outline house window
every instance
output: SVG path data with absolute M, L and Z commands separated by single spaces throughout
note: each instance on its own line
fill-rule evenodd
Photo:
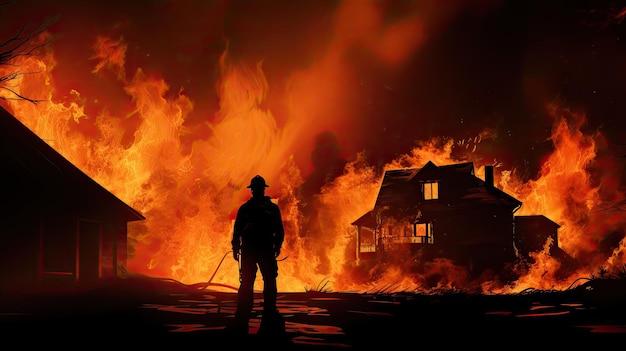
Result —
M 368 252 L 376 252 L 376 247 L 375 236 L 374 232 L 366 229 L 361 230 L 360 240 L 360 244 L 359 248 L 361 253 Z
M 438 182 L 425 182 L 427 183 L 423 183 L 423 188 L 424 200 L 431 200 L 438 199 Z
M 430 223 L 416 223 L 415 226 L 415 236 L 428 236 L 430 232 Z
M 434 242 L 433 237 L 432 227 L 432 223 L 415 223 L 415 231 L 414 235 L 417 241 L 415 242 L 432 244 Z

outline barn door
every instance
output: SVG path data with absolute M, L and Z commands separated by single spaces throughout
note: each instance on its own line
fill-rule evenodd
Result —
M 78 249 L 77 256 L 78 260 L 77 265 L 77 281 L 80 283 L 96 283 L 101 276 L 101 223 L 95 221 L 79 220 L 78 225 Z

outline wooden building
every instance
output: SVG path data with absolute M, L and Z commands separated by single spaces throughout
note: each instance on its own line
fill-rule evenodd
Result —
M 91 286 L 104 279 L 119 277 L 125 273 L 127 245 L 127 226 L 129 222 L 144 220 L 144 216 L 126 204 L 80 170 L 51 147 L 6 110 L 0 107 L 0 199 L 2 206 L 0 221 L 0 291 L 44 288 L 52 290 Z
M 446 258 L 477 273 L 487 269 L 498 270 L 517 258 L 516 245 L 527 250 L 533 248 L 537 243 L 525 245 L 524 238 L 532 237 L 541 240 L 537 235 L 557 237 L 554 231 L 537 234 L 529 233 L 537 229 L 530 223 L 539 223 L 525 216 L 517 228 L 516 243 L 514 239 L 516 218 L 514 214 L 523 203 L 494 186 L 493 166 L 485 166 L 485 180 L 475 177 L 473 162 L 439 166 L 429 161 L 423 167 L 391 170 L 385 172 L 374 208 L 352 223 L 357 227 L 357 262 L 364 260 L 385 260 L 388 255 L 396 255 L 400 252 L 411 253 L 419 252 L 423 259 Z M 542 216 L 545 220 L 540 222 L 542 226 L 547 225 L 547 230 L 556 230 L 554 223 Z

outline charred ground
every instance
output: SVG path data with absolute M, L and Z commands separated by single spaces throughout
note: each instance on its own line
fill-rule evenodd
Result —
M 517 294 L 499 295 L 468 294 L 463 292 L 370 294 L 313 291 L 279 294 L 278 307 L 284 321 L 284 329 L 270 334 L 259 333 L 260 315 L 252 319 L 248 336 L 231 335 L 227 328 L 232 319 L 236 301 L 235 292 L 212 291 L 210 286 L 200 289 L 170 280 L 135 276 L 106 283 L 96 288 L 79 292 L 54 293 L 2 293 L 0 305 L 0 331 L 5 341 L 25 346 L 64 346 L 71 347 L 120 346 L 129 347 L 166 346 L 189 347 L 199 345 L 211 349 L 220 345 L 260 347 L 265 345 L 288 350 L 358 350 L 376 347 L 394 348 L 404 345 L 425 345 L 435 343 L 444 346 L 478 346 L 488 350 L 527 346 L 576 347 L 626 341 L 626 280 L 609 278 L 583 279 L 578 286 L 562 291 L 541 291 L 530 289 Z M 257 300 L 255 311 L 262 310 L 261 301 Z

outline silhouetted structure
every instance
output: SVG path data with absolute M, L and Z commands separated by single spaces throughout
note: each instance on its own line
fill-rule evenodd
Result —
M 6 110 L 0 107 L 0 161 L 2 214 L 0 218 L 0 289 L 5 291 L 37 288 L 56 289 L 68 289 L 95 284 L 104 278 L 116 277 L 124 273 L 126 263 L 128 222 L 144 220 L 144 216 L 120 200 L 68 161 Z
M 521 253 L 526 254 L 533 252 L 542 250 L 548 239 L 554 243 L 558 243 L 558 231 L 559 225 L 542 215 L 535 215 L 533 216 L 515 216 L 515 229 L 514 242 L 516 246 Z
M 408 252 L 420 251 L 425 259 L 446 258 L 453 260 L 455 264 L 468 267 L 472 271 L 480 272 L 486 269 L 498 270 L 516 259 L 516 250 L 524 255 L 541 248 L 549 236 L 554 240 L 553 246 L 558 247 L 557 230 L 559 226 L 543 216 L 525 216 L 517 218 L 513 215 L 523 203 L 494 186 L 493 166 L 485 166 L 485 181 L 475 176 L 473 162 L 441 166 L 437 166 L 429 160 L 422 168 L 411 168 L 386 171 L 373 209 L 352 223 L 357 227 L 357 260 L 384 259 L 386 254 L 400 248 Z

